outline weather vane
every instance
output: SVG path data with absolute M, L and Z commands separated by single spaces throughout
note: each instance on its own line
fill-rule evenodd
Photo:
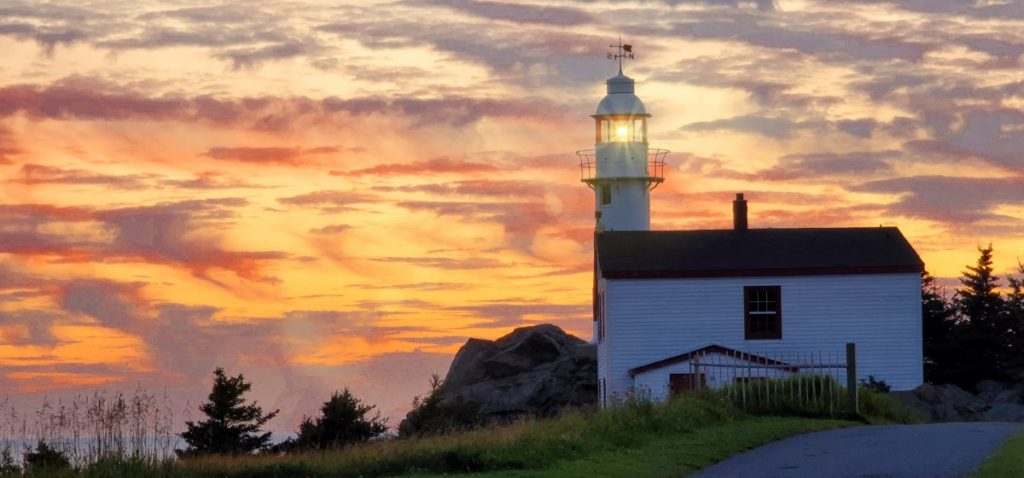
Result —
M 623 44 L 620 35 L 618 44 L 609 45 L 612 48 L 616 48 L 618 52 L 614 53 L 609 52 L 607 55 L 607 59 L 613 59 L 618 60 L 620 73 L 622 69 L 622 59 L 635 59 L 632 50 L 632 45 L 628 44 Z

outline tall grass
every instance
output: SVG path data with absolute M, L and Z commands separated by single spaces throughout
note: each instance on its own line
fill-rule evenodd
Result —
M 355 476 L 368 478 L 417 473 L 459 473 L 489 471 L 539 470 L 562 460 L 576 460 L 634 449 L 668 436 L 679 436 L 750 418 L 752 414 L 826 417 L 831 414 L 822 406 L 807 408 L 809 402 L 780 400 L 781 395 L 760 394 L 752 389 L 737 395 L 737 389 L 704 390 L 680 395 L 665 403 L 654 403 L 641 394 L 632 396 L 615 406 L 602 410 L 574 410 L 550 419 L 526 420 L 509 425 L 487 427 L 466 432 L 413 439 L 388 439 L 335 450 L 284 455 L 208 456 L 177 460 L 171 455 L 177 439 L 171 434 L 174 417 L 168 398 L 137 390 L 133 396 L 97 394 L 77 397 L 70 402 L 43 403 L 36 412 L 22 416 L 6 405 L 0 419 L 0 446 L 23 446 L 41 440 L 64 452 L 76 467 L 64 470 L 32 470 L 25 476 L 48 477 L 206 477 L 231 478 L 254 477 L 336 477 Z M 914 421 L 899 404 L 880 393 L 862 392 L 862 410 L 876 421 L 905 422 Z M 822 381 L 834 389 L 830 393 L 845 397 L 845 391 L 833 382 Z M 765 390 L 797 384 L 759 384 Z
M 85 467 L 94 463 L 108 461 L 155 461 L 171 456 L 179 440 L 174 433 L 175 417 L 169 397 L 166 393 L 159 395 L 138 388 L 132 394 L 96 392 L 90 395 L 76 395 L 68 401 L 61 399 L 54 401 L 44 397 L 38 408 L 30 413 L 20 413 L 7 398 L 0 402 L 0 455 L 20 456 L 28 452 L 38 443 L 42 442 L 65 455 L 75 467 Z
M 833 377 L 825 375 L 798 375 L 791 377 L 731 384 L 717 389 L 717 393 L 725 397 L 742 410 L 755 415 L 787 415 L 813 417 L 833 417 L 846 416 L 847 408 L 847 392 Z
M 822 418 L 848 418 L 859 419 L 869 422 L 902 423 L 920 423 L 922 419 L 917 411 L 886 394 L 863 387 L 858 388 L 858 415 L 850 414 L 848 390 L 834 378 L 826 375 L 799 375 L 793 377 L 733 384 L 711 391 L 745 412 L 755 415 L 796 416 Z

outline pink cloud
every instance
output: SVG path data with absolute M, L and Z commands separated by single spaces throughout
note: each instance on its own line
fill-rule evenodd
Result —
M 499 168 L 490 164 L 453 159 L 446 157 L 440 157 L 425 161 L 409 163 L 394 163 L 382 164 L 367 168 L 348 171 L 331 171 L 331 176 L 361 176 L 365 175 L 386 176 L 413 176 L 423 174 L 466 174 L 496 172 Z

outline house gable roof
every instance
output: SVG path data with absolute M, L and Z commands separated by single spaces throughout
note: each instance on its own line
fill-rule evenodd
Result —
M 597 234 L 597 252 L 601 274 L 607 278 L 709 277 L 898 273 L 920 273 L 924 267 L 923 261 L 896 227 L 867 228 L 823 228 L 669 231 L 608 231 Z
M 718 345 L 714 344 L 680 354 L 633 368 L 628 371 L 629 377 L 634 377 L 638 374 L 689 360 L 696 356 L 702 356 L 710 354 L 721 354 L 733 358 L 764 365 L 775 365 L 791 372 L 797 372 L 798 368 L 788 363 Z

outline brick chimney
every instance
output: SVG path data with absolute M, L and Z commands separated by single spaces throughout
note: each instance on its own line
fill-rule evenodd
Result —
M 747 202 L 744 198 L 743 193 L 737 193 L 736 198 L 733 203 L 734 230 L 741 231 L 748 229 L 747 210 Z

